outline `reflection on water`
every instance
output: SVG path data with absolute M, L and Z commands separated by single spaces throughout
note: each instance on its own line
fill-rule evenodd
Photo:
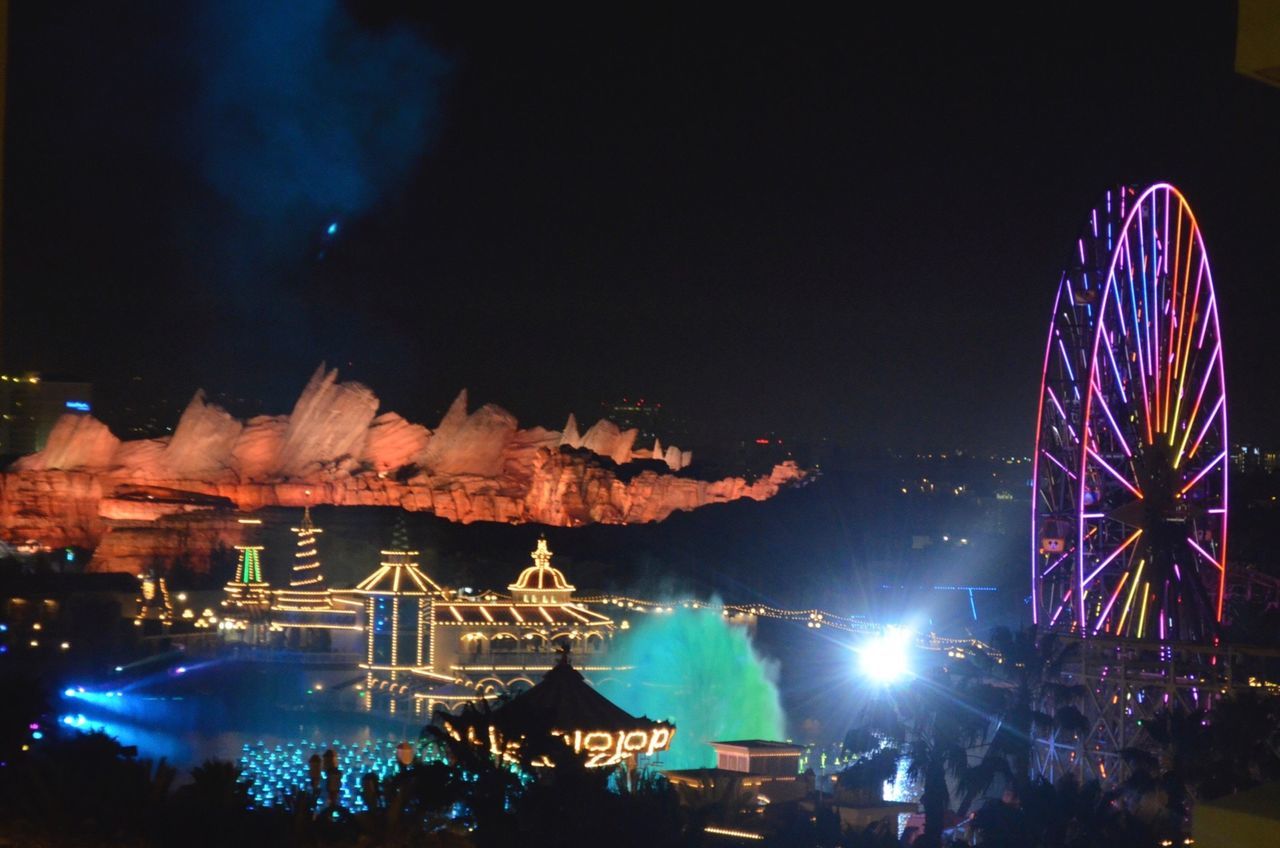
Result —
M 351 671 L 321 672 L 288 666 L 235 662 L 215 662 L 202 665 L 158 671 L 137 679 L 115 677 L 95 685 L 69 685 L 62 696 L 62 724 L 86 731 L 99 729 L 124 744 L 136 746 L 140 757 L 163 759 L 184 772 L 210 758 L 239 761 L 246 746 L 311 745 L 318 752 L 334 746 L 417 739 L 423 722 L 355 711 L 355 693 L 338 691 Z

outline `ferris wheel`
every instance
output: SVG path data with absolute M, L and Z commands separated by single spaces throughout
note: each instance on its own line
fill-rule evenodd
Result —
M 1033 618 L 1040 627 L 1082 635 L 1182 641 L 1212 641 L 1222 618 L 1226 571 L 1228 507 L 1227 403 L 1218 309 L 1209 260 L 1195 216 L 1181 193 L 1170 184 L 1158 183 L 1141 190 L 1128 187 L 1111 190 L 1090 214 L 1059 284 L 1045 354 L 1037 424 L 1033 485 L 1031 572 Z

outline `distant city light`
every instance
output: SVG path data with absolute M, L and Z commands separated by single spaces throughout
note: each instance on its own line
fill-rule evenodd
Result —
M 868 639 L 865 643 L 855 650 L 858 656 L 858 669 L 865 678 L 878 685 L 888 685 L 903 679 L 911 674 L 909 650 L 914 634 L 909 630 L 889 625 L 881 635 Z

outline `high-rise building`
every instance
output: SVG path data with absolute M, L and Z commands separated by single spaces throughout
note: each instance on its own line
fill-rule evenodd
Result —
M 43 449 L 56 422 L 65 414 L 87 414 L 91 412 L 91 384 L 84 382 L 44 379 L 36 372 L 20 375 L 0 375 L 0 456 L 14 457 L 29 454 Z

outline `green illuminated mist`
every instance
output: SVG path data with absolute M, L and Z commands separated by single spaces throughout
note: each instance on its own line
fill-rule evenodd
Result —
M 635 668 L 617 680 L 602 681 L 599 691 L 632 714 L 672 722 L 678 727 L 671 750 L 662 757 L 666 768 L 694 768 L 714 765 L 715 757 L 707 742 L 715 740 L 752 739 L 784 739 L 784 718 L 775 681 L 775 669 L 755 652 L 745 628 L 727 623 L 718 611 L 677 608 L 673 613 L 650 613 L 632 617 L 630 630 L 618 632 L 610 652 L 611 662 Z

